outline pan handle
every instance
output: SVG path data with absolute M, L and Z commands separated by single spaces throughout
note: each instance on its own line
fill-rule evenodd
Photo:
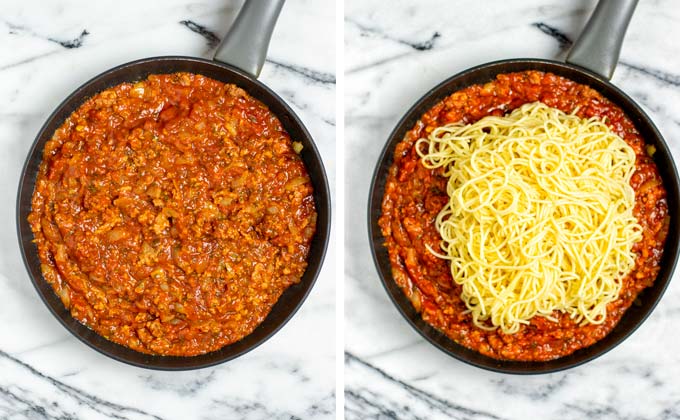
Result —
M 639 0 L 600 0 L 581 34 L 569 52 L 566 62 L 584 67 L 595 72 L 606 78 L 611 79 L 618 60 L 623 39 L 630 20 Z
M 246 0 L 234 22 L 215 52 L 213 59 L 236 67 L 258 78 L 263 65 L 273 30 L 282 7 L 285 0 Z

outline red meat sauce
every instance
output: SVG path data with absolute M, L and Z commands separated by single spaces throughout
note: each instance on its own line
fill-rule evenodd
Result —
M 109 340 L 141 352 L 160 355 L 190 356 L 211 352 L 245 337 L 261 323 L 284 291 L 301 280 L 316 224 L 316 213 L 309 176 L 298 154 L 301 145 L 293 143 L 275 115 L 267 107 L 236 86 L 189 73 L 153 75 L 137 83 L 124 83 L 92 96 L 69 117 L 45 145 L 28 219 L 34 234 L 44 277 L 76 319 Z
M 452 94 L 428 110 L 395 148 L 393 164 L 389 170 L 379 222 L 389 254 L 394 280 L 427 322 L 458 343 L 495 359 L 525 361 L 546 361 L 568 355 L 579 349 L 589 346 L 606 336 L 615 326 L 643 289 L 652 285 L 658 273 L 669 222 L 666 194 L 660 175 L 640 134 L 622 110 L 591 88 L 550 73 L 528 71 L 498 75 L 495 80 L 482 85 L 473 85 Z M 499 330 L 487 331 L 475 327 L 460 296 L 462 288 L 452 281 L 448 261 L 433 256 L 426 248 L 426 244 L 437 250 L 441 238 L 435 226 L 435 217 L 449 200 L 446 191 L 447 179 L 442 176 L 442 169 L 429 170 L 422 165 L 414 147 L 417 140 L 428 135 L 436 127 L 460 121 L 472 123 L 488 115 L 501 116 L 524 104 L 537 101 L 569 113 L 577 109 L 576 114 L 583 118 L 597 117 L 605 120 L 608 126 L 635 150 L 636 164 L 631 184 L 636 193 L 634 214 L 643 229 L 643 239 L 632 248 L 637 255 L 635 268 L 624 280 L 619 298 L 608 305 L 606 322 L 599 325 L 578 325 L 567 315 L 557 311 L 553 314 L 559 322 L 553 322 L 542 317 L 535 317 L 517 333 L 508 336 Z

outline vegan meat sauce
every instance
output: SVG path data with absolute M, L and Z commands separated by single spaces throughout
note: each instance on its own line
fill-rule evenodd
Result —
M 394 162 L 389 170 L 379 223 L 388 249 L 394 280 L 427 322 L 461 345 L 496 359 L 531 361 L 545 361 L 561 357 L 597 342 L 611 331 L 642 290 L 653 283 L 658 272 L 669 223 L 666 195 L 657 167 L 649 155 L 654 152 L 644 141 L 632 123 L 620 109 L 591 88 L 550 73 L 528 71 L 498 75 L 495 80 L 483 85 L 474 85 L 454 93 L 428 110 L 395 148 Z M 460 121 L 472 123 L 488 115 L 502 115 L 524 104 L 539 101 L 568 113 L 578 109 L 576 114 L 583 118 L 597 117 L 605 120 L 606 124 L 636 151 L 636 169 L 630 184 L 636 192 L 634 214 L 643 229 L 643 239 L 632 248 L 638 255 L 634 270 L 624 278 L 620 298 L 607 306 L 607 318 L 603 324 L 578 325 L 566 314 L 555 312 L 558 323 L 536 316 L 516 334 L 503 334 L 500 330 L 486 331 L 475 327 L 460 296 L 461 287 L 453 282 L 448 262 L 433 255 L 426 249 L 426 245 L 438 250 L 441 238 L 435 226 L 435 218 L 449 200 L 446 191 L 447 180 L 442 174 L 442 169 L 429 170 L 422 165 L 414 147 L 416 140 L 427 135 L 436 127 Z
M 179 73 L 152 76 L 138 83 L 124 83 L 97 94 L 77 109 L 46 144 L 36 183 L 29 219 L 42 264 L 42 273 L 75 318 L 107 339 L 141 352 L 162 355 L 191 356 L 213 351 L 243 338 L 262 322 L 283 292 L 302 277 L 316 222 L 312 185 L 299 155 L 301 144 L 292 142 L 276 116 L 268 108 L 238 87 L 198 75 Z

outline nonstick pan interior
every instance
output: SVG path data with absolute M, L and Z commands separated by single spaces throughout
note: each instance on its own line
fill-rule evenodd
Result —
M 520 374 L 548 373 L 576 366 L 598 357 L 622 342 L 647 318 L 662 296 L 670 280 L 678 258 L 678 229 L 677 212 L 680 181 L 669 148 L 651 120 L 633 100 L 615 86 L 596 74 L 577 66 L 549 60 L 529 59 L 513 59 L 492 62 L 469 69 L 444 81 L 424 95 L 404 116 L 391 134 L 377 164 L 370 189 L 368 214 L 369 238 L 373 258 L 386 291 L 403 316 L 422 336 L 444 352 L 464 362 L 493 371 Z M 392 278 L 390 261 L 378 221 L 381 214 L 381 206 L 388 171 L 393 161 L 394 148 L 422 115 L 434 105 L 451 94 L 470 85 L 484 83 L 492 80 L 499 74 L 522 71 L 535 70 L 549 72 L 591 87 L 620 107 L 633 122 L 647 143 L 655 146 L 656 152 L 653 157 L 658 167 L 666 188 L 671 220 L 660 271 L 653 286 L 644 290 L 633 305 L 626 312 L 616 327 L 604 338 L 591 346 L 577 351 L 571 355 L 547 362 L 525 362 L 499 361 L 461 346 L 425 322 Z
M 141 367 L 166 370 L 181 370 L 207 367 L 233 359 L 256 347 L 274 334 L 293 316 L 311 290 L 322 265 L 328 242 L 330 226 L 330 197 L 327 177 L 318 151 L 310 135 L 300 120 L 282 99 L 263 84 L 245 73 L 231 66 L 207 60 L 185 57 L 158 57 L 131 62 L 114 68 L 94 78 L 79 88 L 60 104 L 41 129 L 29 153 L 20 181 L 17 203 L 17 224 L 19 240 L 23 258 L 36 290 L 52 313 L 70 332 L 91 347 L 110 357 L 123 362 Z M 88 98 L 103 90 L 121 83 L 141 80 L 152 74 L 172 73 L 189 72 L 207 76 L 225 83 L 235 84 L 266 105 L 279 119 L 291 138 L 302 143 L 304 147 L 300 154 L 312 181 L 318 217 L 316 233 L 311 244 L 307 270 L 299 283 L 288 288 L 280 298 L 264 321 L 248 336 L 215 352 L 193 357 L 153 356 L 135 351 L 107 340 L 74 319 L 42 276 L 38 254 L 27 217 L 31 210 L 31 199 L 44 145 L 66 118 Z

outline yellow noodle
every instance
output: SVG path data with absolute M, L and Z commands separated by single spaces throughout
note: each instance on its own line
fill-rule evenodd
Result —
M 442 238 L 440 251 L 429 249 L 436 256 L 450 260 L 452 279 L 463 288 L 461 295 L 477 327 L 512 334 L 537 315 L 556 322 L 555 311 L 565 312 L 577 322 L 599 324 L 606 319 L 607 304 L 618 299 L 623 278 L 633 269 L 636 255 L 631 247 L 642 238 L 641 227 L 633 215 L 635 195 L 629 183 L 635 168 L 635 152 L 598 118 L 583 119 L 537 102 L 523 105 L 504 117 L 488 116 L 473 124 L 451 124 L 434 129 L 428 137 L 418 140 L 416 147 L 423 165 L 428 168 L 441 168 L 448 179 L 447 190 L 450 200 L 436 217 L 436 226 Z

